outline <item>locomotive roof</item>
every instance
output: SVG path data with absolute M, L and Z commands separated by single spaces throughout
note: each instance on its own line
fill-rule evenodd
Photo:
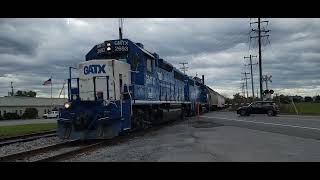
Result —
M 170 66 L 177 72 L 181 74 L 183 74 L 179 69 L 175 68 L 172 64 L 165 60 L 161 58 L 155 53 L 153 53 L 147 50 L 143 47 L 142 47 L 137 44 L 142 44 L 138 42 L 133 42 L 132 40 L 128 39 L 121 39 L 126 41 L 127 41 L 134 46 L 140 50 L 147 55 L 154 59 L 157 59 L 162 62 L 160 63 L 166 64 Z M 87 56 L 100 44 L 97 44 L 87 53 L 86 58 L 87 60 Z M 102 43 L 105 43 L 109 41 L 119 41 L 120 39 L 114 39 L 112 40 L 106 40 Z
M 137 47 L 146 54 L 152 57 L 152 58 L 156 58 L 155 57 L 152 53 L 145 49 L 137 45 L 138 42 L 135 43 L 128 39 L 126 40 L 130 41 Z

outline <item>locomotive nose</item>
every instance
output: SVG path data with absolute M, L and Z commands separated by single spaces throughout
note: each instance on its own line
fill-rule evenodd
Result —
M 88 128 L 93 119 L 92 115 L 88 112 L 82 112 L 74 118 L 73 123 L 75 130 L 83 130 Z

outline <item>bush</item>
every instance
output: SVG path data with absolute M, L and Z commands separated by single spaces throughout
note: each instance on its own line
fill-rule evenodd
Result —
M 16 113 L 9 113 L 11 112 L 7 113 L 3 115 L 3 119 L 6 120 L 20 119 L 20 116 Z
M 38 116 L 38 110 L 35 108 L 26 108 L 25 112 L 23 113 L 22 118 L 31 119 L 39 117 Z

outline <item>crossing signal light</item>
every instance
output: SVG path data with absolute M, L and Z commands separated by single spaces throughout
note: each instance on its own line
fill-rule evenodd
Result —
M 275 92 L 272 90 L 264 90 L 263 94 L 265 95 L 268 94 L 273 94 Z

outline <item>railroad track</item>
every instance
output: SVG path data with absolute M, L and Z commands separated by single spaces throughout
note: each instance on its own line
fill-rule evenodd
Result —
M 162 128 L 174 125 L 182 121 L 182 120 L 166 123 L 146 129 L 146 130 L 130 132 L 130 133 L 123 134 L 112 139 L 105 140 L 85 141 L 81 141 L 77 140 L 65 142 L 53 145 L 43 147 L 27 151 L 17 153 L 0 157 L 0 161 L 3 162 L 28 161 L 26 162 L 47 162 L 58 161 L 68 159 L 73 157 L 79 154 L 92 151 L 100 148 L 115 145 L 127 141 L 136 137 L 142 136 L 151 132 L 153 132 Z
M 34 140 L 46 137 L 52 137 L 56 136 L 56 132 L 55 130 L 53 131 L 49 131 L 38 133 L 34 133 L 25 135 L 15 136 L 4 138 L 0 138 L 0 147 L 16 143 L 25 142 Z

